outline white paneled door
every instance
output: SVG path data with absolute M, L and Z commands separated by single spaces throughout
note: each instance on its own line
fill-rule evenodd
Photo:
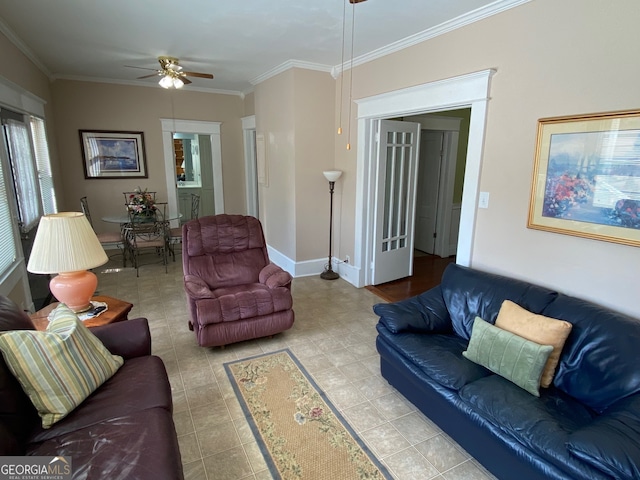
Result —
M 412 275 L 415 219 L 415 191 L 417 178 L 418 150 L 420 131 L 420 124 L 400 121 L 380 120 L 379 125 L 377 160 L 377 171 L 375 217 L 375 244 L 372 263 L 373 269 L 373 284 L 375 285 Z

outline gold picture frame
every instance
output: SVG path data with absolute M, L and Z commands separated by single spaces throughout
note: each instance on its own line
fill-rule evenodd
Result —
M 640 110 L 573 116 L 546 118 L 538 120 L 538 128 L 528 221 L 528 228 L 635 246 L 640 246 Z

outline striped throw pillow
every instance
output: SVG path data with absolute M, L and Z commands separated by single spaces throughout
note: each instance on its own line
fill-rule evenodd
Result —
M 121 356 L 112 355 L 66 305 L 61 304 L 52 313 L 47 331 L 22 330 L 5 332 L 0 335 L 0 349 L 9 368 L 33 403 L 42 419 L 42 428 L 49 428 L 70 413 L 94 391 L 114 374 L 124 364 Z

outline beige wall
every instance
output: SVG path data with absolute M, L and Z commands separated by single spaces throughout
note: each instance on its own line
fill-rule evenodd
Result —
M 268 244 L 285 256 L 295 260 L 295 190 L 294 186 L 295 176 L 295 123 L 294 118 L 295 112 L 293 102 L 294 70 L 290 69 L 257 85 L 255 91 L 256 134 L 264 137 L 264 154 L 266 169 L 266 184 L 260 184 L 258 189 L 259 193 L 260 215 Z
M 543 117 L 640 108 L 640 92 L 637 83 L 640 73 L 640 64 L 628 57 L 640 42 L 640 32 L 636 24 L 640 14 L 640 4 L 635 0 L 619 0 L 614 7 L 598 0 L 537 0 L 356 68 L 354 74 L 354 98 L 358 99 L 411 86 L 491 68 L 497 69 L 491 85 L 480 189 L 491 193 L 489 209 L 479 210 L 472 259 L 473 266 L 530 280 L 637 315 L 639 248 L 526 229 L 537 124 L 539 118 Z M 344 194 L 340 253 L 352 255 L 355 242 L 354 221 L 354 199 Z M 347 171 L 343 187 L 346 193 L 355 191 L 355 149 L 348 153 L 336 145 L 336 167 Z
M 322 172 L 333 168 L 333 121 L 334 107 L 332 103 L 325 100 L 334 96 L 334 79 L 327 73 L 299 69 L 295 69 L 294 105 L 295 109 L 295 156 L 296 226 L 296 261 L 313 260 L 328 255 L 329 193 L 329 185 Z M 336 207 L 334 212 L 335 218 L 339 218 L 340 190 L 338 187 L 334 200 Z
M 183 90 L 165 90 L 161 88 L 128 86 L 76 81 L 58 80 L 52 85 L 57 142 L 62 170 L 63 193 L 62 204 L 63 209 L 79 209 L 79 197 L 88 196 L 95 227 L 98 231 L 117 228 L 98 221 L 101 216 L 121 212 L 124 200 L 121 192 L 134 190 L 137 186 L 158 192 L 157 199 L 166 200 L 167 191 L 160 119 L 167 118 L 221 122 L 221 134 L 225 209 L 226 213 L 245 213 L 244 178 L 244 163 L 242 141 L 241 117 L 243 113 L 243 102 L 239 96 L 212 94 Z M 78 130 L 104 130 L 143 131 L 147 162 L 148 178 L 132 179 L 85 179 Z
M 243 101 L 243 106 L 244 110 L 243 112 L 243 116 L 248 116 L 255 115 L 255 96 L 254 92 L 249 92 L 251 93 L 246 94 Z
M 301 262 L 317 259 L 328 253 L 328 185 L 321 172 L 333 168 L 333 142 L 332 137 L 334 108 L 330 100 L 334 95 L 334 81 L 328 73 L 294 68 L 269 79 L 256 87 L 256 129 L 258 135 L 264 135 L 269 176 L 268 186 L 260 186 L 261 216 L 269 245 L 294 262 Z

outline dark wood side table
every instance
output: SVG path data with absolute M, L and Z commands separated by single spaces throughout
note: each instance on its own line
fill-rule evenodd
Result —
M 95 318 L 85 320 L 83 323 L 88 327 L 94 327 L 126 320 L 128 319 L 128 313 L 132 310 L 133 304 L 108 296 L 95 296 L 90 300 L 107 303 L 108 309 Z M 45 331 L 49 323 L 48 316 L 59 304 L 59 302 L 55 302 L 30 315 L 30 317 L 37 330 Z

